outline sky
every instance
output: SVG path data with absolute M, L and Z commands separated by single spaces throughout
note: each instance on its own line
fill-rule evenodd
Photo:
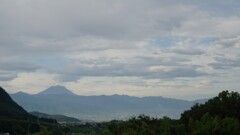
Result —
M 62 85 L 70 89 L 75 93 L 81 95 L 104 95 L 121 94 L 135 96 L 162 96 L 189 100 L 216 96 L 221 90 L 231 90 L 240 92 L 240 0 L 234 0 L 149 0 L 29 0 L 0 0 L 0 85 L 12 94 L 19 91 L 35 94 L 53 85 Z

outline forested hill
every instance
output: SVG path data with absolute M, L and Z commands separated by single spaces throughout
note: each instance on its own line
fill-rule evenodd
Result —
M 3 133 L 7 133 L 19 135 L 27 135 L 25 134 L 40 132 L 40 128 L 43 124 L 46 127 L 50 127 L 48 126 L 54 127 L 51 125 L 55 125 L 57 124 L 56 120 L 52 119 L 41 118 L 37 118 L 37 117 L 30 114 L 26 111 L 20 106 L 15 102 L 14 102 L 5 90 L 1 87 L 0 88 L 0 134 Z
M 58 120 L 56 121 L 60 123 L 67 122 L 71 123 L 78 122 L 82 122 L 80 120 L 72 117 L 69 117 L 64 115 L 60 115 L 54 114 L 56 115 L 51 115 L 39 112 L 35 112 L 37 111 L 33 112 L 30 112 L 30 114 L 31 114 L 38 117 L 43 118 L 47 118 L 54 119 Z
M 213 98 L 209 100 L 204 104 L 195 104 L 191 109 L 186 111 L 182 113 L 180 120 L 173 120 L 167 117 L 164 117 L 160 119 L 142 115 L 132 118 L 127 121 L 112 121 L 109 125 L 107 129 L 99 135 L 112 135 L 116 134 L 121 135 L 240 135 L 240 94 L 237 92 L 222 91 L 218 96 Z
M 29 116 L 29 115 L 24 109 L 11 99 L 11 98 L 5 90 L 1 87 L 0 88 L 0 118 L 3 119 L 11 119 L 26 120 Z
M 237 119 L 239 122 L 240 120 L 240 95 L 238 92 L 234 92 L 224 91 L 220 93 L 219 94 L 219 95 L 209 100 L 204 104 L 196 104 L 189 110 L 184 111 L 181 116 L 181 121 L 185 123 L 186 124 L 188 124 L 190 118 L 195 120 L 199 120 L 200 118 L 206 114 L 208 114 L 213 117 L 217 116 L 217 117 L 221 118 L 225 118 L 227 117 Z

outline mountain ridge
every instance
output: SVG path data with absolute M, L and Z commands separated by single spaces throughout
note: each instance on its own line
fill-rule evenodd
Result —
M 32 95 L 22 94 L 11 94 L 12 98 L 25 108 L 28 112 L 36 111 L 45 113 L 50 114 L 62 114 L 67 116 L 74 117 L 79 119 L 84 120 L 105 121 L 115 119 L 126 119 L 134 115 L 143 114 L 160 117 L 168 115 L 170 117 L 174 118 L 178 118 L 183 111 L 190 108 L 195 102 L 191 101 L 171 98 L 166 98 L 161 96 L 149 97 L 137 97 L 125 95 L 120 95 L 116 94 L 109 96 L 105 95 L 95 96 L 86 96 L 66 94 L 55 94 L 49 93 L 51 94 L 36 94 Z
M 189 100 L 185 99 L 175 98 L 160 96 L 133 96 L 124 94 L 120 94 L 104 95 L 105 94 L 97 95 L 79 95 L 72 92 L 72 90 L 67 89 L 65 86 L 58 85 L 52 86 L 51 86 L 48 88 L 35 94 L 31 94 L 26 92 L 20 91 L 19 91 L 15 93 L 10 94 L 13 95 L 21 95 L 19 94 L 26 95 L 57 95 L 61 94 L 59 95 L 65 94 L 78 96 L 85 97 L 126 97 L 143 98 L 160 98 L 169 99 L 178 100 L 194 102 L 198 103 L 200 103 L 198 102 L 203 103 L 209 99 L 205 98 L 207 99 L 203 98 L 193 100 Z M 59 89 L 60 87 L 60 91 Z

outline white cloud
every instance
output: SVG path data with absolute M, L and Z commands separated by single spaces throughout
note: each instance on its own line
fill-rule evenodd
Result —
M 31 94 L 35 94 L 53 85 L 58 84 L 58 82 L 54 80 L 55 75 L 53 74 L 44 73 L 40 72 L 36 72 L 32 73 L 19 73 L 17 77 L 12 80 L 7 82 L 8 83 L 3 83 L 3 87 L 5 87 L 8 89 L 6 90 L 11 90 L 12 93 L 15 93 L 21 91 L 26 92 Z

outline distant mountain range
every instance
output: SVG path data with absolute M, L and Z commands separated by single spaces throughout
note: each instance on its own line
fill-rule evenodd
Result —
M 105 95 L 97 96 L 80 96 L 73 93 L 65 87 L 61 86 L 53 86 L 37 94 L 29 94 L 21 92 L 16 93 L 11 95 L 12 98 L 29 112 L 36 111 L 45 113 L 50 114 L 61 114 L 77 118 L 81 120 L 107 121 L 114 119 L 126 119 L 132 116 L 143 114 L 160 117 L 164 116 L 168 116 L 172 118 L 179 118 L 180 114 L 185 110 L 189 109 L 197 101 L 191 101 L 160 97 L 134 97 L 125 95 L 121 95 L 103 96 Z M 198 100 L 197 102 L 205 102 L 207 100 Z

